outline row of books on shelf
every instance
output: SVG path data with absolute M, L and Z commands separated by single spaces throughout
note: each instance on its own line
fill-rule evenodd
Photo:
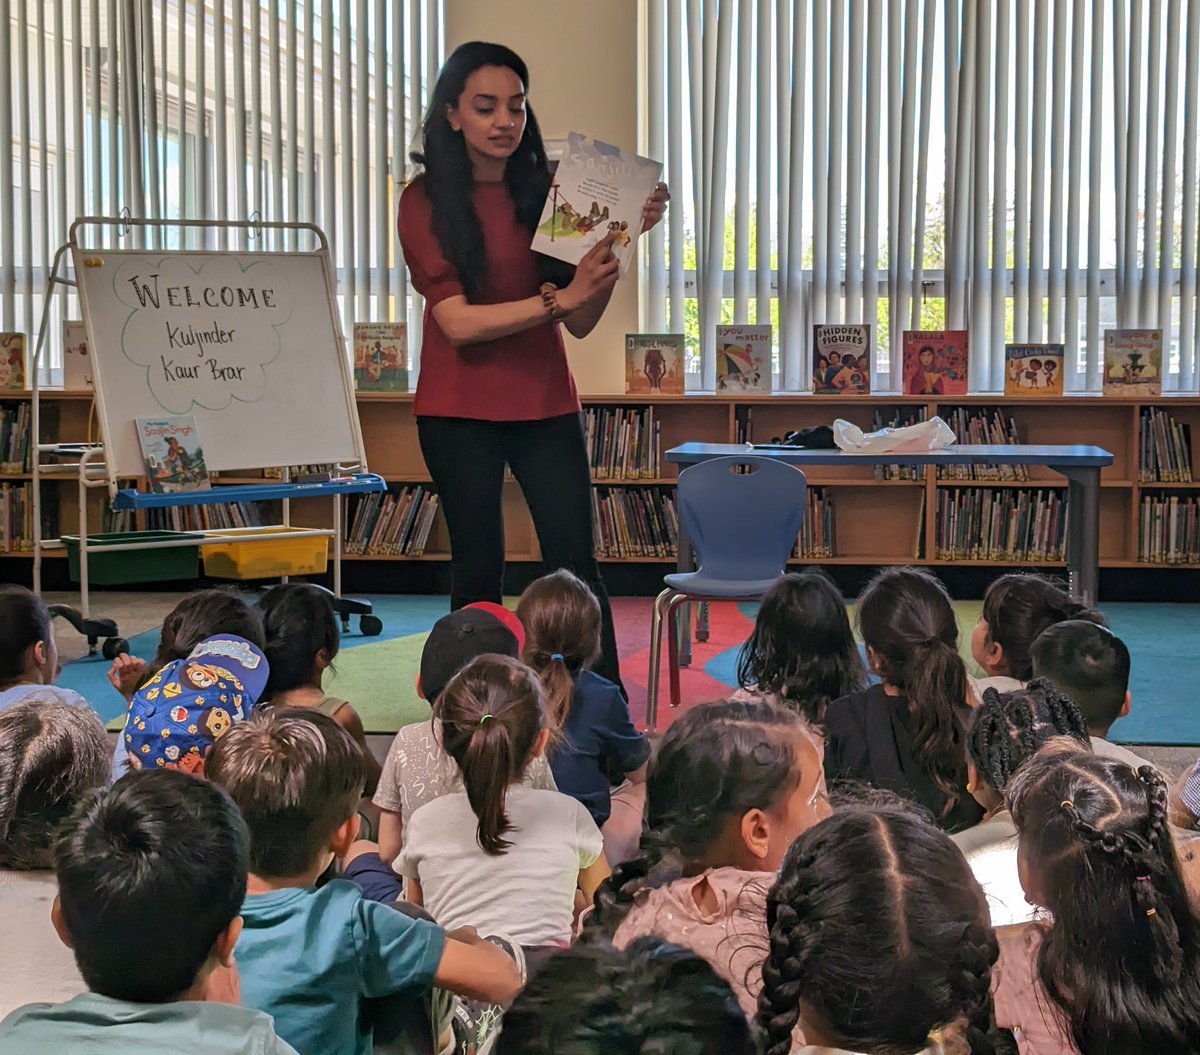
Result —
M 379 493 L 363 495 L 352 500 L 345 550 L 350 554 L 381 556 L 420 556 L 424 553 L 436 515 L 439 497 L 424 485 L 414 485 Z
M 1200 564 L 1200 500 L 1194 497 L 1173 496 L 1144 496 L 1141 503 L 1137 560 L 1144 562 L 1166 564 Z
M 20 485 L 3 485 L 0 489 L 0 551 L 32 551 L 34 537 L 32 487 L 28 484 Z
M 836 553 L 833 498 L 824 489 L 814 487 L 807 489 L 805 518 L 798 535 L 796 548 L 792 551 L 792 557 L 802 559 L 817 559 L 833 557 Z
M 1140 482 L 1191 482 L 1193 478 L 1191 466 L 1191 433 L 1189 425 L 1176 421 L 1170 413 L 1157 407 L 1144 408 L 1141 414 L 1141 437 L 1139 475 Z
M 0 404 L 0 472 L 9 473 L 23 473 L 31 471 L 30 448 L 30 435 L 32 416 L 32 405 L 27 402 Z
M 141 530 L 179 531 L 216 531 L 266 526 L 261 504 L 246 502 L 230 502 L 207 505 L 154 508 L 142 511 L 105 509 L 104 530 L 108 532 L 131 532 Z
M 1029 489 L 963 488 L 937 491 L 935 553 L 938 560 L 981 560 L 1001 562 L 1062 562 L 1065 558 L 1067 515 L 1067 500 L 1062 491 L 1052 489 L 1034 490 Z
M 903 392 L 910 395 L 957 396 L 969 394 L 969 333 L 965 330 L 916 330 L 902 332 L 900 345 Z M 818 395 L 870 395 L 875 358 L 870 324 L 815 324 L 809 360 L 811 390 Z M 769 394 L 772 390 L 774 333 L 771 325 L 718 324 L 714 329 L 716 394 Z M 1104 332 L 1103 394 L 1130 397 L 1156 397 L 1161 389 L 1163 334 L 1161 329 L 1111 329 Z M 628 394 L 683 395 L 686 350 L 684 334 L 627 334 L 625 348 L 625 387 Z M 1005 344 L 1005 395 L 1062 397 L 1064 390 L 1065 343 L 1059 342 Z
M 1013 445 L 1021 442 L 1015 421 L 998 407 L 977 408 L 955 407 L 948 410 L 944 419 L 955 433 L 957 442 L 974 445 Z M 1022 482 L 1029 479 L 1028 468 L 1022 465 L 950 465 L 938 467 L 938 479 L 1006 481 Z
M 585 438 L 593 477 L 599 480 L 627 480 L 652 479 L 660 476 L 661 460 L 661 426 L 653 407 L 630 408 L 602 407 L 588 407 L 584 413 Z
M 925 406 L 909 407 L 897 406 L 885 409 L 881 408 L 874 411 L 871 431 L 876 432 L 886 428 L 894 429 L 918 424 L 926 420 L 927 415 Z M 875 480 L 908 480 L 923 481 L 926 476 L 926 467 L 907 465 L 876 465 L 874 472 Z
M 603 559 L 621 559 L 631 557 L 652 557 L 673 558 L 677 552 L 679 528 L 675 492 L 664 488 L 612 488 L 598 487 L 591 490 L 596 537 L 596 555 Z

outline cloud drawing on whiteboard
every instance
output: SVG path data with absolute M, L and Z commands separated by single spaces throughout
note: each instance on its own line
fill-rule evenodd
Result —
M 178 257 L 128 257 L 113 273 L 114 294 L 130 311 L 122 329 L 122 352 L 128 360 L 146 369 L 147 385 L 160 407 L 173 414 L 184 414 L 196 406 L 209 410 L 223 410 L 234 402 L 256 403 L 267 392 L 266 367 L 282 353 L 280 328 L 292 314 L 292 294 L 287 280 L 268 262 L 257 261 L 244 267 L 236 256 L 214 255 L 195 267 Z

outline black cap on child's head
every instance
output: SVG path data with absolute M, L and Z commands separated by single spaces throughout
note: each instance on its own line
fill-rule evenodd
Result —
M 519 644 L 515 634 L 495 616 L 481 609 L 465 608 L 446 615 L 435 623 L 424 645 L 420 665 L 420 685 L 423 696 L 432 703 L 439 696 L 446 685 L 465 665 L 478 656 L 486 654 L 497 654 L 515 658 L 519 658 Z

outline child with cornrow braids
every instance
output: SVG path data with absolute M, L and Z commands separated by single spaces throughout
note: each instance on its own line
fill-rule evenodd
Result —
M 984 891 L 994 928 L 1027 923 L 1033 920 L 1038 910 L 1027 901 L 1018 874 L 1017 832 L 1003 799 L 1003 792 L 1018 769 L 1048 741 L 1058 737 L 1072 737 L 1082 748 L 1090 744 L 1086 721 L 1070 697 L 1058 691 L 1046 679 L 1035 679 L 1024 687 L 1007 693 L 985 688 L 980 707 L 975 711 L 968 735 L 968 789 L 988 812 L 982 823 L 952 836 Z
M 748 1017 L 755 1013 L 767 940 L 764 900 L 780 862 L 797 835 L 829 814 L 820 760 L 806 723 L 795 711 L 761 699 L 717 701 L 694 708 L 675 721 L 659 743 L 648 778 L 648 831 L 643 837 L 639 856 L 619 867 L 598 892 L 588 931 L 610 934 L 619 949 L 641 937 L 655 935 L 699 953 L 731 986 Z
M 840 805 L 836 814 L 799 836 L 788 853 L 766 903 L 771 948 L 764 967 L 758 1018 L 764 1040 L 763 1055 L 786 1055 L 794 1049 L 794 1032 L 798 1023 L 810 1047 L 798 1049 L 806 1055 L 837 1052 L 876 1055 L 923 1052 L 933 1055 L 1010 1055 L 1016 1050 L 1011 1037 L 994 1026 L 989 982 L 998 951 L 981 890 L 949 837 L 914 808 L 894 801 Z
M 1051 916 L 1003 939 L 995 986 L 997 1021 L 1015 1030 L 1022 1055 L 1180 1053 L 1200 1051 L 1200 922 L 1185 889 L 1167 816 L 1168 788 L 1154 767 L 1134 769 L 1119 761 L 1096 756 L 1072 741 L 1052 741 L 1020 770 L 1005 793 L 1020 837 L 1021 880 L 1029 897 Z

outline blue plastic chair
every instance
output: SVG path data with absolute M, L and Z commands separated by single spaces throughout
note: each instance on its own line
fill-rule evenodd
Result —
M 656 598 L 652 619 L 647 697 L 647 728 L 653 731 L 656 725 L 663 624 L 668 626 L 668 662 L 672 708 L 679 706 L 679 637 L 676 616 L 681 605 L 693 601 L 760 599 L 784 572 L 805 517 L 807 480 L 799 468 L 767 457 L 747 455 L 711 459 L 685 468 L 678 478 L 677 496 L 680 521 L 693 543 L 698 571 L 665 575 L 666 589 Z

